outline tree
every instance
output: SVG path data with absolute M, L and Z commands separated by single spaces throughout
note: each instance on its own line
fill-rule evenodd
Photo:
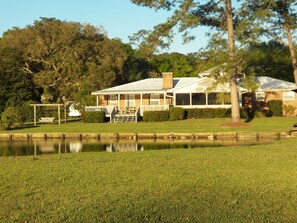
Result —
M 233 122 L 240 122 L 239 104 L 237 80 L 237 75 L 239 71 L 239 67 L 236 61 L 235 37 L 234 32 L 234 21 L 232 4 L 231 0 L 218 1 L 210 0 L 206 1 L 184 0 L 180 1 L 172 0 L 130 0 L 137 5 L 153 8 L 157 10 L 162 9 L 170 11 L 170 10 L 174 10 L 172 16 L 168 18 L 166 22 L 155 26 L 153 31 L 147 31 L 141 30 L 130 39 L 139 41 L 142 37 L 145 41 L 140 41 L 139 48 L 148 58 L 156 48 L 158 46 L 166 47 L 171 42 L 173 34 L 172 29 L 177 26 L 179 27 L 178 31 L 183 33 L 183 35 L 185 42 L 195 38 L 190 35 L 190 30 L 201 25 L 214 27 L 219 30 L 226 31 L 228 34 L 228 59 L 225 58 L 225 61 L 228 61 L 228 65 L 224 72 L 228 77 L 230 84 L 232 119 Z
M 108 87 L 113 86 L 118 76 L 121 76 L 127 55 L 124 45 L 120 40 L 115 39 L 111 40 L 106 37 L 103 30 L 95 27 L 88 24 L 84 25 L 76 22 L 65 22 L 52 18 L 42 18 L 38 21 L 35 21 L 34 25 L 30 25 L 22 29 L 15 28 L 7 32 L 2 39 L 2 47 L 5 49 L 18 51 L 23 62 L 22 67 L 23 72 L 33 80 L 36 87 L 40 90 L 41 98 L 44 101 L 55 102 L 60 100 L 64 97 L 77 100 L 81 97 L 88 95 L 92 91 Z
M 0 43 L 0 104 L 0 113 L 4 111 L 5 107 L 12 106 L 12 107 L 19 106 L 25 101 L 32 100 L 37 100 L 37 93 L 34 89 L 34 85 L 32 80 L 29 76 L 25 75 L 23 71 L 21 70 L 23 61 L 19 56 L 19 52 L 12 50 L 2 49 Z
M 282 36 L 286 36 L 288 47 L 290 53 L 293 70 L 293 74 L 296 85 L 297 83 L 297 59 L 295 53 L 294 45 L 292 36 L 292 32 L 297 26 L 297 15 L 295 11 L 296 4 L 296 0 L 262 0 L 264 1 L 248 0 L 244 5 L 245 12 L 248 16 L 250 21 L 255 21 L 262 23 L 262 29 L 267 33 L 271 35 L 271 37 L 282 42 L 283 42 Z
M 268 76 L 274 78 L 281 79 L 287 81 L 294 82 L 294 77 L 292 76 L 293 70 L 291 63 L 291 58 L 288 52 L 288 46 L 285 45 L 277 41 L 271 41 L 267 42 L 259 43 L 252 44 L 247 51 L 247 56 L 245 65 L 244 70 L 246 74 L 250 69 L 254 69 L 255 74 L 261 76 Z
M 150 61 L 149 63 L 153 66 L 156 71 L 160 73 L 170 71 L 174 73 L 174 76 L 179 77 L 185 77 L 196 76 L 197 74 L 194 68 L 194 64 L 192 62 L 190 57 L 186 55 L 178 53 L 163 53 L 165 54 L 154 55 Z
M 151 64 L 146 60 L 143 58 L 138 56 L 138 52 L 134 49 L 133 49 L 131 45 L 127 44 L 125 44 L 125 49 L 128 55 L 123 68 L 123 74 L 117 81 L 118 84 L 121 84 L 135 81 L 150 77 L 149 76 L 149 73 L 152 68 Z

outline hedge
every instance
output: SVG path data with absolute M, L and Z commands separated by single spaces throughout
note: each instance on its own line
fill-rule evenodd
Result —
M 169 119 L 170 121 L 183 120 L 185 117 L 185 110 L 183 108 L 179 107 L 171 107 L 169 111 Z
M 168 121 L 169 119 L 169 111 L 167 110 L 163 111 L 144 111 L 143 116 L 143 121 L 148 122 L 157 122 Z
M 105 113 L 102 111 L 94 111 L 92 112 L 82 112 L 81 115 L 82 122 L 87 123 L 103 123 L 105 118 Z
M 282 116 L 283 114 L 283 110 L 282 108 L 283 104 L 281 100 L 271 100 L 267 102 L 267 107 L 269 108 L 269 112 L 270 112 L 272 116 Z
M 224 108 L 194 108 L 192 109 L 186 109 L 186 118 L 191 119 L 210 118 L 218 118 L 231 117 L 231 110 L 229 107 L 228 109 Z

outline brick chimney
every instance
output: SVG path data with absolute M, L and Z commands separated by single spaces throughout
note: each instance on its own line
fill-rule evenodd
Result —
M 169 89 L 173 88 L 173 72 L 164 72 L 162 73 L 163 81 L 163 89 Z

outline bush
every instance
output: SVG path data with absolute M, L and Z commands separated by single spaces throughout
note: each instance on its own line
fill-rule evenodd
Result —
M 93 112 L 82 112 L 81 115 L 82 122 L 87 123 L 103 123 L 105 118 L 105 113 L 102 111 L 95 111 Z
M 36 102 L 30 101 L 26 101 L 28 102 L 24 102 L 21 106 L 22 113 L 24 117 L 24 121 L 27 122 L 32 122 L 34 119 L 34 111 L 32 106 L 29 105 L 35 103 Z M 37 116 L 38 114 L 39 108 L 38 110 L 37 108 Z
M 1 124 L 2 128 L 7 129 L 9 129 L 18 125 L 21 126 L 23 125 L 26 118 L 25 115 L 25 113 L 23 113 L 21 107 L 7 107 L 3 112 L 1 116 Z
M 269 112 L 270 112 L 272 116 L 281 116 L 283 115 L 282 106 L 283 104 L 281 100 L 271 100 L 267 102 L 267 107 L 269 108 Z
M 291 105 L 283 105 L 283 110 L 286 116 L 290 116 L 294 115 L 296 108 L 295 106 Z
M 186 118 L 191 119 L 209 118 L 219 118 L 230 117 L 231 115 L 231 109 L 219 108 L 196 108 L 192 109 L 187 109 L 186 112 L 187 115 Z
M 148 122 L 157 122 L 168 121 L 169 119 L 169 111 L 167 110 L 165 111 L 145 111 L 143 114 L 143 121 Z
M 185 117 L 185 110 L 183 108 L 179 107 L 173 107 L 169 109 L 169 119 L 170 121 L 183 120 Z
M 254 117 L 258 118 L 263 117 L 268 117 L 267 111 L 263 110 L 259 110 L 255 109 L 254 112 Z M 240 111 L 240 117 L 244 119 L 248 118 L 248 116 L 246 108 L 242 108 Z

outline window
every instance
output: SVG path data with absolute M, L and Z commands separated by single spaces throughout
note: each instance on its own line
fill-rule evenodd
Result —
M 217 101 L 217 93 L 209 93 L 208 96 L 208 105 L 214 105 L 218 104 Z
M 264 101 L 265 99 L 265 93 L 263 92 L 255 92 L 255 100 L 258 101 Z
M 176 105 L 190 105 L 190 94 L 180 93 L 181 94 L 176 94 Z
M 117 106 L 117 95 L 109 95 L 109 105 L 113 105 Z
M 125 95 L 125 106 L 128 107 L 135 107 L 135 95 L 131 95 L 133 94 L 129 95 Z
M 283 100 L 295 100 L 295 92 L 291 91 L 287 91 L 289 92 L 283 92 Z
M 158 94 L 150 94 L 150 105 L 160 105 L 160 95 Z
M 192 105 L 206 105 L 206 94 L 204 93 L 192 93 Z

